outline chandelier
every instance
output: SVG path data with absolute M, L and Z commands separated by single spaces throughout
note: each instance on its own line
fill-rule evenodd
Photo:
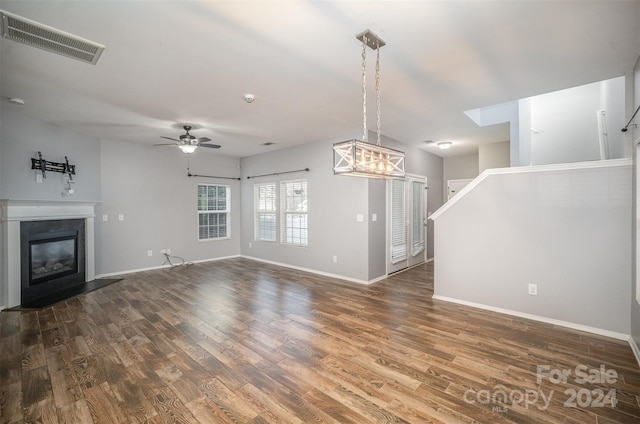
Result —
M 404 164 L 405 156 L 403 152 L 381 146 L 380 113 L 380 49 L 386 43 L 368 29 L 355 37 L 362 42 L 362 87 L 363 109 L 363 140 L 353 139 L 333 144 L 334 167 L 333 165 L 334 174 L 364 177 L 369 178 L 401 178 L 405 177 Z M 377 126 L 377 144 L 367 142 L 368 137 L 366 109 L 366 47 L 377 51 L 375 79 Z

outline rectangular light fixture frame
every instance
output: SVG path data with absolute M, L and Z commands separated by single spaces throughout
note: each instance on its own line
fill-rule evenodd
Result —
M 335 175 L 343 175 L 370 178 L 386 179 L 395 178 L 405 178 L 405 172 L 404 168 L 405 160 L 405 153 L 400 151 L 358 140 L 354 139 L 333 144 L 333 149 L 334 165 L 333 169 Z

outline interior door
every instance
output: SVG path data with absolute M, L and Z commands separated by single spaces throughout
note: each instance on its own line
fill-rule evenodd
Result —
M 426 178 L 421 176 L 408 176 L 404 179 L 396 179 L 388 181 L 387 186 L 388 221 L 387 242 L 387 273 L 390 274 L 421 263 L 426 260 L 426 197 L 425 193 L 426 183 Z
M 470 183 L 474 179 L 457 179 L 453 180 L 447 180 L 447 201 L 451 199 L 456 193 L 463 189 L 466 185 Z

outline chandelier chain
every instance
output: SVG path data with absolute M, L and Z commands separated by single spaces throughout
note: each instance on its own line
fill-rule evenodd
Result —
M 363 110 L 363 141 L 367 142 L 367 125 L 366 102 L 366 54 L 367 38 L 368 37 L 364 36 L 362 42 L 362 88 Z
M 380 146 L 381 144 L 381 107 L 380 84 L 380 47 L 378 44 L 377 49 L 377 53 L 375 75 L 375 85 L 377 104 L 376 103 L 377 123 L 377 145 Z

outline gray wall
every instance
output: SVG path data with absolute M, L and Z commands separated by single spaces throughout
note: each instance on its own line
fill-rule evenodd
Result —
M 445 157 L 443 162 L 444 182 L 446 188 L 446 181 L 454 179 L 467 179 L 474 178 L 479 175 L 479 158 L 478 154 L 473 154 L 469 155 L 457 156 L 449 157 Z
M 16 110 L 19 106 L 0 108 L 0 198 L 27 200 L 79 200 L 94 201 L 100 199 L 100 148 L 98 139 L 77 134 L 61 127 L 38 120 Z M 62 196 L 64 186 L 62 173 L 48 172 L 42 183 L 36 183 L 36 171 L 31 169 L 31 158 L 37 158 L 37 151 L 42 153 L 43 159 L 54 162 L 63 162 L 66 154 L 71 165 L 76 165 L 73 188 L 76 193 L 71 196 Z
M 444 158 L 424 151 L 413 146 L 408 145 L 389 138 L 383 137 L 382 144 L 391 148 L 397 149 L 405 152 L 405 169 L 407 173 L 423 176 L 427 177 L 427 216 L 441 207 L 444 202 L 445 190 L 445 180 L 443 179 L 444 167 Z M 434 252 L 434 234 L 433 221 L 427 220 L 427 259 L 433 258 Z M 383 206 L 378 205 L 376 209 L 386 208 L 386 198 L 385 196 Z M 381 245 L 383 249 L 386 246 Z
M 478 151 L 478 172 L 481 173 L 486 169 L 503 168 L 510 167 L 510 141 L 504 141 L 502 142 L 498 142 L 480 145 Z
M 188 262 L 236 255 L 240 255 L 240 181 L 203 178 L 191 178 L 187 176 L 188 161 L 193 174 L 233 177 L 239 177 L 239 160 L 210 153 L 201 149 L 189 156 L 170 146 L 158 147 L 113 141 L 101 141 L 101 164 L 102 202 L 97 209 L 96 229 L 99 246 L 97 250 L 96 269 L 99 274 L 113 273 L 161 266 L 166 259 L 159 250 L 171 248 L 171 254 L 182 257 Z M 198 242 L 197 186 L 198 182 L 229 185 L 231 189 L 231 239 Z M 118 221 L 118 214 L 124 214 L 124 221 Z M 108 222 L 101 221 L 104 214 L 108 215 Z M 153 256 L 147 256 L 147 250 L 152 250 Z
M 436 218 L 436 246 L 435 291 L 436 295 L 624 334 L 630 333 L 631 259 L 631 165 L 619 167 L 490 175 Z M 538 284 L 538 296 L 531 296 L 526 293 L 529 283 Z
M 341 276 L 362 281 L 369 281 L 368 230 L 369 210 L 368 179 L 333 175 L 332 166 L 332 142 L 317 142 L 310 144 L 284 149 L 242 159 L 242 211 L 241 224 L 243 229 L 241 248 L 242 254 L 247 256 L 297 267 Z M 309 245 L 305 247 L 290 246 L 281 244 L 254 240 L 254 183 L 276 182 L 306 178 L 308 182 L 308 195 Z M 286 172 L 310 167 L 310 172 L 304 172 L 248 179 L 249 176 Z M 366 222 L 356 222 L 356 214 L 363 214 Z M 337 256 L 337 263 L 333 263 L 332 256 Z
M 176 149 L 101 140 L 74 133 L 66 129 L 31 117 L 7 107 L 0 110 L 0 198 L 40 200 L 76 200 L 97 201 L 95 227 L 96 275 L 102 275 L 160 266 L 165 261 L 159 250 L 170 248 L 172 253 L 191 261 L 240 255 L 240 182 L 186 177 L 187 158 L 191 161 L 192 173 L 239 177 L 239 160 L 201 151 L 187 157 Z M 197 242 L 197 184 L 199 182 L 227 184 L 231 186 L 232 213 L 231 220 L 231 239 L 222 241 Z M 37 183 L 30 159 L 37 156 L 37 151 L 41 151 L 45 159 L 58 162 L 67 155 L 71 164 L 77 165 L 73 196 L 62 196 L 63 186 L 62 174 L 50 172 L 42 183 Z M 125 220 L 121 222 L 117 220 L 117 214 L 124 214 Z M 102 214 L 108 214 L 109 221 L 102 222 Z M 146 256 L 148 249 L 153 251 L 153 257 Z
M 386 235 L 387 231 L 386 222 L 387 211 L 386 204 L 386 181 L 370 179 L 368 183 L 369 196 L 368 200 L 369 204 L 369 232 L 368 245 L 369 259 L 369 281 L 386 274 L 386 251 Z M 374 213 L 377 217 L 377 221 L 373 222 L 372 217 Z
M 344 277 L 360 281 L 370 281 L 386 274 L 386 181 L 334 175 L 332 169 L 332 141 L 321 141 L 242 159 L 242 255 Z M 309 247 L 296 247 L 254 240 L 254 208 L 253 187 L 255 183 L 276 182 L 300 178 L 307 178 L 309 197 Z M 432 211 L 442 206 L 442 158 L 396 141 L 384 138 L 383 145 L 406 152 L 406 172 L 427 176 L 430 189 L 428 193 L 428 209 Z M 310 172 L 247 179 L 248 176 L 282 172 L 309 167 Z M 429 222 L 427 246 L 427 257 L 433 257 L 433 230 Z M 356 222 L 356 214 L 362 214 L 365 218 L 363 223 Z M 338 256 L 338 263 L 333 263 L 332 256 Z M 377 214 L 377 222 L 372 221 L 372 214 Z

